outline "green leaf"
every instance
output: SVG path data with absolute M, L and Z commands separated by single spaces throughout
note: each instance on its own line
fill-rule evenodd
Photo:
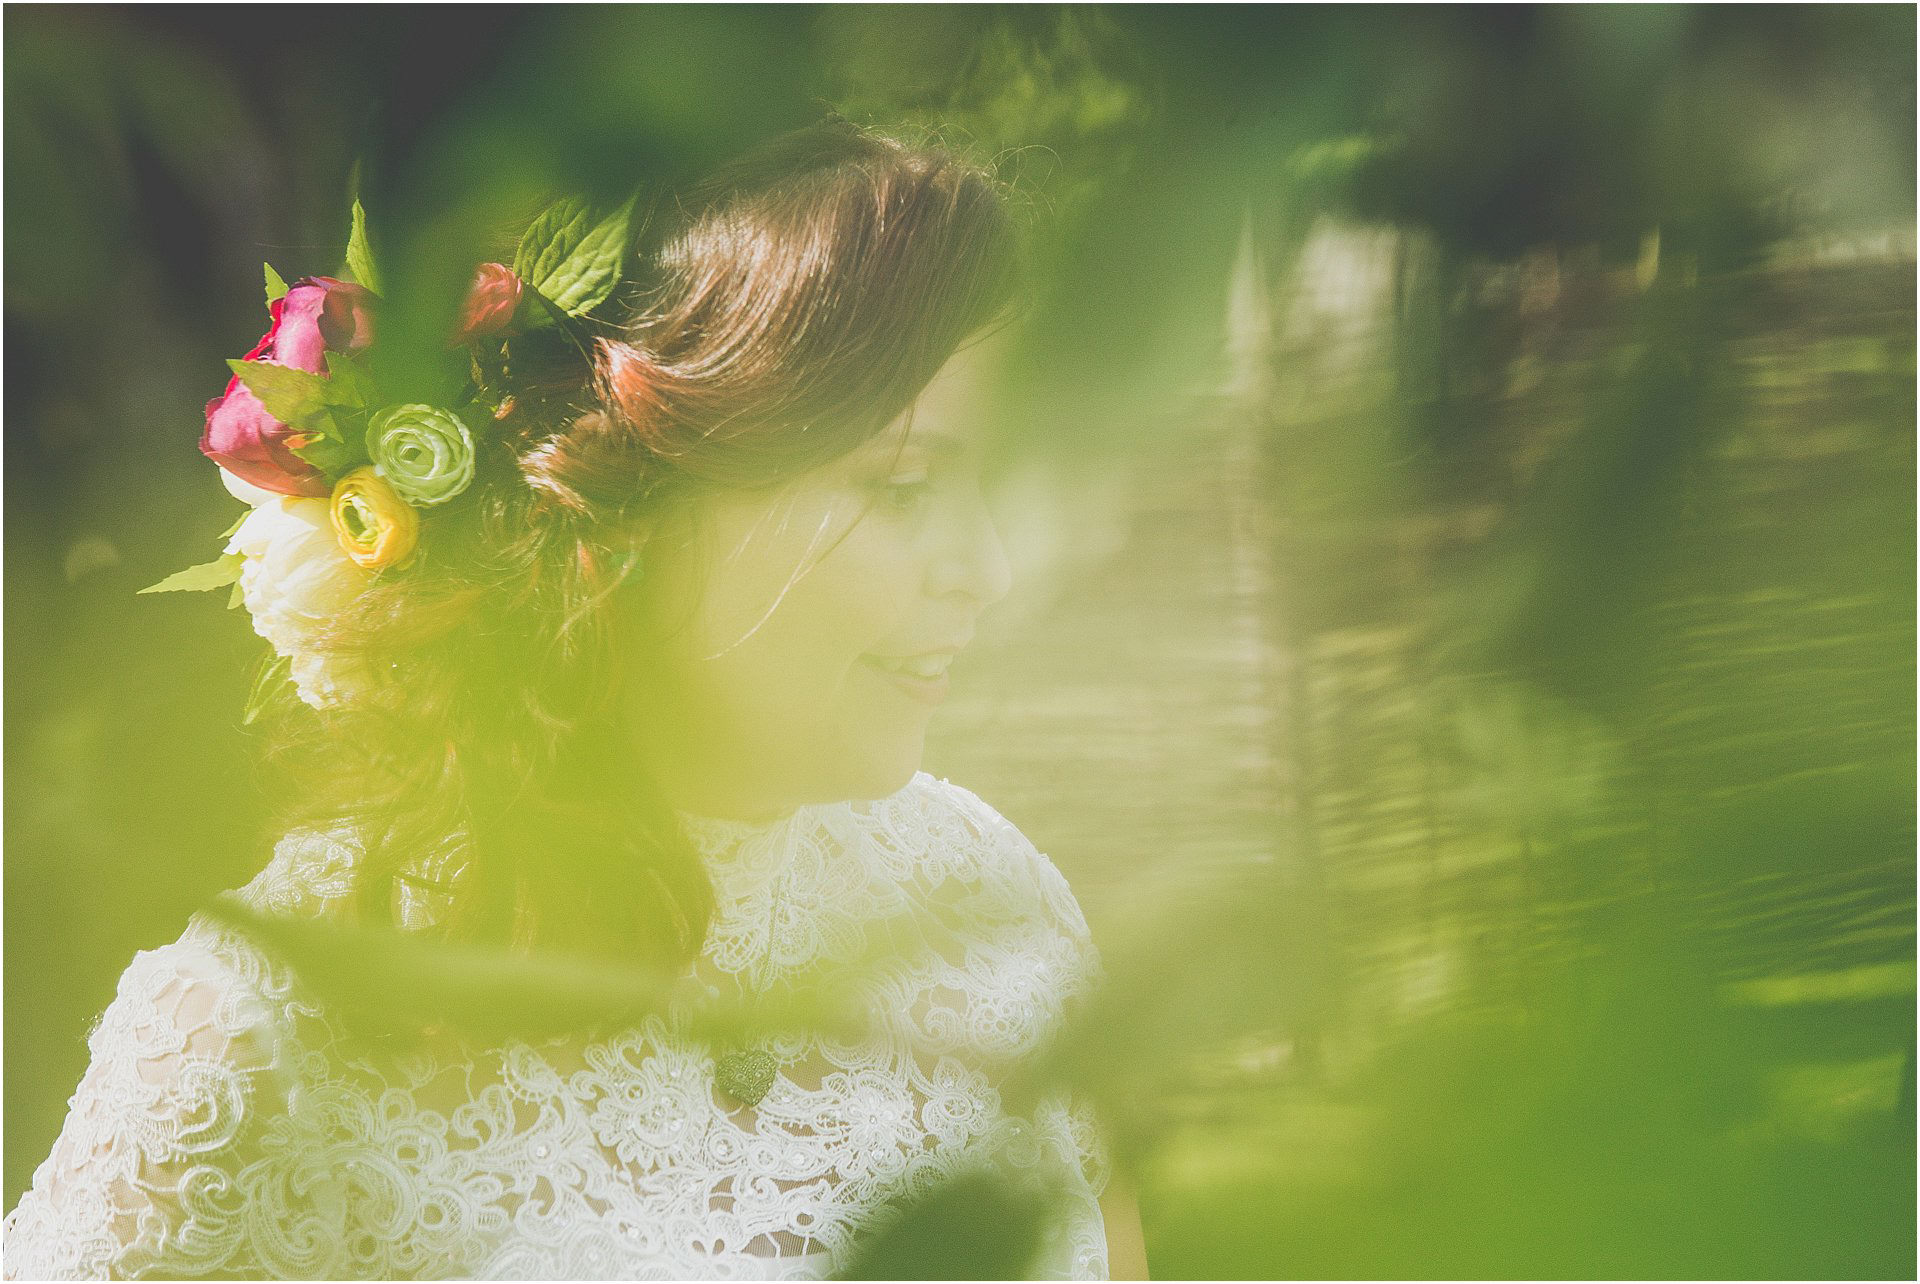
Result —
M 226 363 L 275 418 L 295 429 L 314 430 L 312 422 L 324 415 L 329 404 L 329 392 L 325 377 L 271 362 L 233 359 Z
M 318 431 L 306 440 L 289 446 L 296 455 L 322 472 L 331 475 L 340 474 L 365 461 L 362 451 L 356 443 L 348 442 L 329 418 L 325 430 Z
M 525 284 L 570 316 L 581 316 L 608 299 L 619 282 L 632 241 L 632 222 L 637 203 L 637 192 L 615 211 L 595 223 L 586 205 L 576 199 L 559 202 L 544 212 L 529 229 L 516 256 L 515 269 Z
M 552 273 L 583 240 L 592 226 L 590 210 L 582 199 L 570 197 L 553 203 L 538 215 L 523 234 L 515 255 L 514 270 L 524 283 L 536 286 L 539 279 Z
M 582 316 L 606 300 L 618 284 L 632 243 L 632 220 L 637 201 L 637 194 L 596 226 L 582 243 L 541 286 L 542 291 L 570 316 Z
M 155 584 L 137 591 L 141 594 L 150 593 L 184 591 L 205 591 L 236 583 L 245 557 L 239 553 L 225 554 L 211 562 L 200 564 L 175 573 Z
M 244 710 L 242 720 L 243 725 L 251 725 L 264 710 L 269 700 L 283 682 L 291 681 L 291 662 L 289 657 L 273 652 L 262 664 L 257 675 Z
M 348 409 L 369 410 L 381 399 L 370 375 L 359 363 L 347 354 L 336 352 L 326 352 L 325 357 L 328 373 L 325 394 L 328 404 Z
M 238 516 L 235 520 L 219 537 L 224 540 L 229 539 L 235 535 L 251 514 L 253 510 L 249 507 Z
M 368 239 L 365 212 L 361 203 L 356 197 L 352 209 L 352 222 L 346 258 L 347 267 L 359 284 L 376 294 L 382 293 Z
M 271 304 L 275 300 L 282 298 L 288 293 L 289 287 L 283 279 L 269 263 L 263 263 L 267 302 Z
M 308 439 L 287 444 L 297 455 L 326 474 L 337 474 L 365 461 L 361 431 L 356 422 L 363 405 L 358 398 L 372 395 L 371 384 L 359 370 L 347 375 L 345 385 L 336 386 L 330 378 L 271 363 L 232 360 L 227 363 L 272 414 Z M 329 364 L 336 372 L 352 369 L 351 361 Z
M 244 594 L 240 582 L 236 579 L 231 591 L 227 605 L 227 609 L 231 610 L 242 606 L 244 602 Z

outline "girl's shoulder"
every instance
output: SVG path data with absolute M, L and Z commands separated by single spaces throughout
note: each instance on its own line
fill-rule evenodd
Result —
M 922 771 L 898 793 L 872 807 L 888 841 L 905 849 L 915 860 L 924 882 L 947 878 L 975 886 L 996 901 L 1093 951 L 1091 934 L 1076 897 L 1058 867 L 1019 828 L 970 789 Z
M 53 1148 L 5 1224 L 7 1278 L 119 1278 L 259 1273 L 246 1248 L 248 1212 L 216 1193 L 233 1188 L 243 1170 L 265 1151 L 265 1138 L 286 1108 L 301 1058 L 284 1009 L 287 980 L 251 945 L 202 913 L 173 941 L 137 952 L 119 975 L 114 996 L 87 1031 L 89 1062 Z

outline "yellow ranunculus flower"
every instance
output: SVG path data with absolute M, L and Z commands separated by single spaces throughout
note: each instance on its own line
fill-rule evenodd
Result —
M 369 465 L 348 474 L 334 486 L 330 507 L 332 524 L 343 550 L 354 562 L 371 570 L 402 563 L 413 551 L 418 541 L 419 514 Z

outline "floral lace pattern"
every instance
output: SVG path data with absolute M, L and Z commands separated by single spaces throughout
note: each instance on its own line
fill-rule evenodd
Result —
M 1099 977 L 1099 959 L 1065 879 L 1019 832 L 970 792 L 922 774 L 898 794 L 877 802 L 809 807 L 768 825 L 682 817 L 714 880 L 717 910 L 694 980 L 759 989 L 828 960 L 882 957 L 858 982 L 870 1025 L 856 1037 L 796 1032 L 766 1045 L 780 1068 L 757 1108 L 716 1090 L 714 1053 L 685 1037 L 673 1010 L 602 1039 L 435 1045 L 377 1065 L 357 1055 L 284 969 L 202 915 L 174 943 L 136 955 L 88 1042 L 92 1057 L 54 1149 L 5 1223 L 0 1249 L 6 1279 L 250 1275 L 284 1278 L 821 1278 L 845 1262 L 856 1232 L 891 1212 L 890 1200 L 981 1164 L 1048 1177 L 1068 1198 L 1035 1271 L 1047 1277 L 1105 1278 L 1105 1235 L 1097 1203 L 1108 1169 L 1094 1121 L 1081 1105 L 1056 1094 L 1022 1117 L 1003 1109 L 997 1085 L 1011 1061 L 1033 1054 Z M 341 836 L 302 831 L 281 842 L 269 867 L 235 896 L 267 912 L 318 914 L 345 892 L 355 849 Z

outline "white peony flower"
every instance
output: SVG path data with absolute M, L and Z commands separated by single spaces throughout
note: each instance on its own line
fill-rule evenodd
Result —
M 256 632 L 290 661 L 291 675 L 301 700 L 318 709 L 353 697 L 367 688 L 366 673 L 360 665 L 320 652 L 314 644 L 325 621 L 349 605 L 368 583 L 372 574 L 355 563 L 341 548 L 333 530 L 327 499 L 275 496 L 259 503 L 230 538 L 225 551 L 244 554 L 238 585 Z

